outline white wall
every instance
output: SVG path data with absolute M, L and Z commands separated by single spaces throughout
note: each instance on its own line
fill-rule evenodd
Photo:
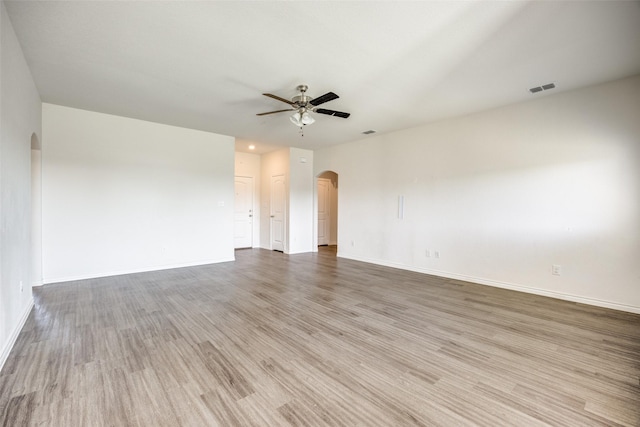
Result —
M 314 195 L 315 194 L 313 168 L 313 152 L 309 150 L 294 148 L 290 148 L 289 183 L 289 247 L 288 253 L 292 254 L 297 253 L 310 252 L 314 250 Z
M 529 102 L 323 149 L 315 153 L 315 171 L 334 170 L 340 175 L 338 256 L 377 263 L 631 311 L 640 312 L 640 120 L 640 80 L 640 76 L 597 86 L 539 98 Z M 398 219 L 398 196 L 405 199 L 404 219 Z M 551 274 L 553 264 L 561 265 L 562 275 Z
M 234 138 L 226 136 L 47 104 L 43 104 L 43 177 L 43 276 L 46 283 L 233 260 Z
M 4 3 L 0 2 L 0 368 L 2 367 L 33 304 L 31 288 L 30 244 L 31 224 L 31 140 L 33 133 L 40 139 L 41 131 L 41 116 L 40 99 L 29 70 L 7 14 Z M 20 285 L 21 281 L 24 287 L 21 292 Z
M 272 176 L 284 175 L 287 188 L 286 194 L 289 194 L 288 188 L 289 182 L 289 149 L 287 148 L 264 154 L 261 157 L 261 200 L 260 233 L 260 244 L 262 248 L 271 249 L 270 222 L 270 204 L 271 180 Z M 288 215 L 285 222 L 285 233 L 288 233 Z M 285 246 L 288 240 L 288 234 L 285 238 Z M 285 251 L 286 253 L 289 249 L 285 247 Z
M 249 177 L 253 178 L 254 189 L 253 190 L 254 194 L 253 203 L 254 208 L 253 217 L 253 247 L 260 247 L 260 232 L 261 204 L 260 200 L 261 190 L 261 156 L 256 154 L 240 152 L 235 152 L 235 176 Z
M 39 144 L 37 149 L 31 148 L 31 236 L 30 240 L 31 244 L 30 258 L 31 268 L 31 286 L 39 286 L 43 284 L 42 279 L 42 205 L 41 207 L 42 198 L 41 183 L 42 185 L 41 174 L 42 167 L 41 154 L 41 148 Z M 32 147 L 34 146 L 32 141 Z

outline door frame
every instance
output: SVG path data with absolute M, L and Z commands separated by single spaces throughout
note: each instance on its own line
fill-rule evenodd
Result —
M 339 186 L 339 178 L 340 174 L 338 172 L 328 169 L 330 170 L 325 170 L 318 173 L 314 176 L 314 185 L 313 189 L 314 193 L 313 202 L 314 203 L 313 210 L 313 238 L 312 251 L 317 253 L 318 249 L 318 179 L 324 174 L 328 172 L 334 173 L 336 176 L 336 181 Z M 339 219 L 337 215 L 339 215 L 339 194 L 338 187 L 335 187 L 336 195 L 336 201 L 335 205 L 331 204 L 330 210 L 337 210 L 337 214 L 335 218 L 336 236 L 336 244 L 338 244 L 339 238 Z M 331 246 L 331 240 L 329 237 L 329 243 Z
M 325 240 L 327 242 L 322 245 L 328 245 L 331 243 L 331 212 L 332 208 L 331 197 L 332 196 L 330 187 L 328 187 L 333 185 L 331 179 L 327 178 L 316 177 L 316 190 L 318 190 L 320 181 L 326 182 L 328 186 L 327 189 L 327 193 L 325 203 L 325 222 L 329 226 L 325 225 Z M 320 193 L 321 192 L 317 191 L 316 196 L 316 200 L 318 201 L 316 210 L 317 214 L 317 245 L 321 245 L 319 241 L 320 227 L 319 225 L 320 221 L 320 210 L 319 212 L 320 204 L 319 205 L 320 197 Z

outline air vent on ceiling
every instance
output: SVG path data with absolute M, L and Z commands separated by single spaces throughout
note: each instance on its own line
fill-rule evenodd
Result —
M 532 94 L 543 91 L 544 90 L 548 90 L 552 89 L 556 87 L 554 83 L 550 83 L 541 86 L 535 87 L 530 88 L 529 90 Z
M 368 130 L 361 133 L 367 135 L 372 134 L 377 132 L 374 130 Z

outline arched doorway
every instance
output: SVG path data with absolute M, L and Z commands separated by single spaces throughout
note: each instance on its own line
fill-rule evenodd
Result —
M 319 249 L 331 251 L 337 253 L 338 229 L 338 174 L 332 171 L 325 171 L 317 176 L 317 244 Z
M 34 132 L 31 137 L 31 258 L 31 286 L 38 286 L 43 284 L 42 265 L 42 170 L 41 143 Z

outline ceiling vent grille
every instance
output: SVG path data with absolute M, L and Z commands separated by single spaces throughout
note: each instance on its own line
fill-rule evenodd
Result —
M 548 90 L 552 89 L 556 87 L 554 83 L 550 83 L 541 86 L 535 87 L 530 88 L 529 91 L 533 94 L 540 92 L 544 90 Z

